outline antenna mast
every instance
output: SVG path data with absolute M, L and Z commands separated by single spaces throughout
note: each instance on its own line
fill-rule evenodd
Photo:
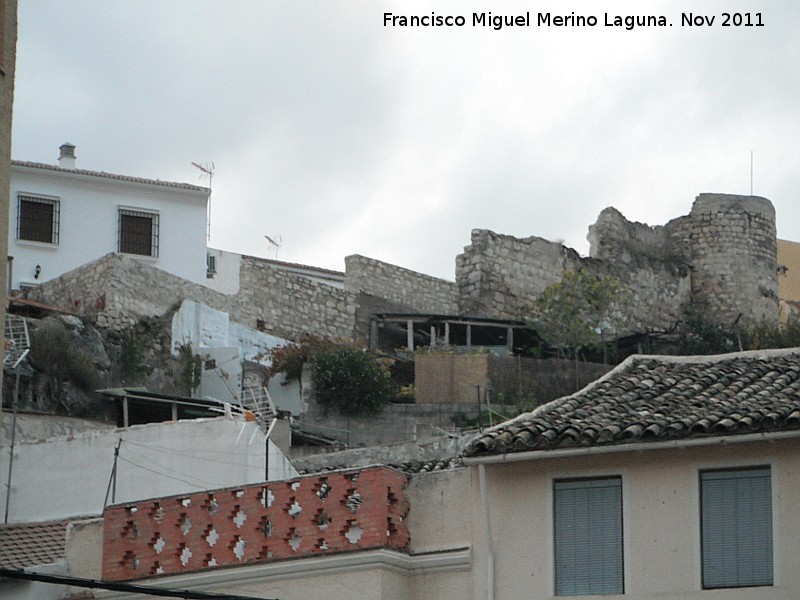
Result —
M 275 259 L 277 260 L 278 256 L 278 252 L 282 245 L 282 236 L 277 236 L 277 241 L 276 241 L 268 235 L 264 235 L 268 243 L 268 245 L 275 248 Z
M 201 165 L 195 162 L 191 162 L 191 165 L 202 171 L 204 175 L 200 175 L 201 178 L 207 175 L 209 180 L 209 190 L 210 190 L 207 208 L 207 242 L 210 241 L 211 231 L 211 196 L 212 182 L 215 169 L 213 161 L 209 164 Z

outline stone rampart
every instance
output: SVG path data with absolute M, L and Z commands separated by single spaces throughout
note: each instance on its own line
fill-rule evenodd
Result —
M 356 297 L 356 305 L 354 330 L 356 338 L 365 343 L 369 340 L 370 323 L 372 315 L 379 313 L 419 313 L 452 315 L 458 312 L 457 293 L 458 289 L 455 283 L 433 277 L 377 260 L 358 255 L 346 256 L 345 289 Z
M 382 298 L 396 305 L 406 307 L 409 312 L 436 314 L 454 314 L 458 309 L 457 288 L 455 283 L 433 277 L 377 260 L 358 255 L 352 255 L 345 258 L 346 269 L 345 276 L 345 289 L 352 294 L 362 293 Z
M 498 234 L 488 230 L 474 229 L 471 235 L 471 243 L 456 260 L 456 280 L 459 291 L 459 312 L 465 315 L 494 318 L 519 318 L 521 313 L 547 286 L 559 281 L 564 270 L 573 267 L 580 258 L 575 251 L 564 246 L 538 237 L 520 239 L 512 236 Z
M 606 208 L 589 230 L 590 257 L 582 258 L 573 250 L 537 237 L 520 239 L 483 230 L 473 230 L 471 243 L 457 259 L 456 275 L 461 313 L 494 318 L 521 318 L 532 301 L 548 286 L 559 281 L 564 270 L 581 268 L 598 275 L 610 275 L 618 279 L 626 290 L 617 311 L 625 316 L 625 329 L 638 331 L 671 329 L 684 316 L 686 307 L 697 305 L 713 320 L 730 323 L 741 315 L 745 321 L 778 320 L 776 235 L 774 207 L 764 198 L 718 194 L 701 194 L 696 200 L 690 214 L 656 227 L 628 221 L 617 209 Z
M 701 194 L 694 204 L 690 215 L 692 222 L 691 256 L 693 265 L 692 288 L 693 300 L 701 306 L 709 306 L 717 313 L 720 320 L 731 322 L 740 317 L 746 320 L 777 319 L 778 309 L 777 278 L 777 245 L 774 207 L 769 200 L 759 197 L 718 194 Z
M 354 299 L 344 291 L 281 270 L 277 267 L 255 260 L 242 260 L 240 277 L 243 283 L 236 295 L 227 295 L 178 277 L 135 259 L 117 254 L 110 254 L 43 284 L 37 293 L 38 299 L 81 315 L 94 315 L 100 327 L 122 330 L 132 325 L 140 318 L 163 315 L 185 299 L 191 299 L 228 313 L 232 321 L 253 328 L 259 328 L 287 339 L 295 339 L 304 332 L 333 337 L 352 337 L 355 309 Z
M 353 295 L 344 290 L 291 273 L 261 260 L 244 257 L 240 269 L 240 290 L 232 299 L 231 319 L 253 328 L 261 321 L 268 332 L 295 340 L 303 333 L 307 332 L 322 336 L 350 338 L 353 334 L 355 315 L 355 300 Z

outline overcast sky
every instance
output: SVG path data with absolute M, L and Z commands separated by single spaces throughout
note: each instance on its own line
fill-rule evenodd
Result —
M 750 193 L 750 151 L 754 153 L 754 193 L 771 199 L 777 210 L 779 237 L 800 241 L 800 4 L 797 0 L 653 1 L 440 1 L 322 0 L 316 1 L 20 0 L 13 144 L 13 158 L 56 164 L 61 142 L 76 144 L 77 168 L 208 185 L 191 163 L 214 164 L 211 247 L 275 259 L 264 235 L 283 240 L 277 259 L 343 270 L 345 255 L 360 254 L 452 280 L 456 256 L 468 245 L 473 227 L 521 237 L 542 236 L 587 252 L 586 230 L 605 206 L 615 206 L 629 219 L 657 225 L 687 213 L 699 192 Z M 400 15 L 463 15 L 465 27 L 385 27 L 384 12 Z M 531 14 L 531 27 L 472 27 L 473 11 L 502 15 Z M 672 27 L 605 27 L 605 15 L 665 15 Z M 598 17 L 596 27 L 536 27 L 538 12 Z M 761 14 L 762 27 L 722 27 L 723 12 Z M 681 27 L 683 12 L 716 17 L 711 27 Z

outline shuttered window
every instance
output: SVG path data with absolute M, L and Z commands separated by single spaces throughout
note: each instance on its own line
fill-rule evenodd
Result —
M 555 481 L 554 486 L 555 595 L 620 594 L 624 592 L 622 527 L 622 494 L 621 477 Z
M 758 586 L 773 585 L 773 573 L 771 473 L 769 466 L 747 469 L 706 471 L 700 473 L 701 485 L 701 527 L 703 588 L 714 588 Z
M 119 209 L 119 251 L 123 253 L 157 257 L 159 249 L 159 215 L 155 213 L 123 209 Z

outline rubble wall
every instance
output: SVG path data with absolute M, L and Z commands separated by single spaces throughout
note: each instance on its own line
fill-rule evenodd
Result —
M 697 304 L 712 320 L 732 323 L 740 314 L 746 321 L 778 320 L 777 271 L 777 246 L 774 209 L 769 200 L 756 197 L 719 194 L 701 194 L 696 198 L 691 213 L 656 227 L 628 221 L 617 209 L 606 208 L 589 230 L 590 256 L 585 258 L 565 246 L 536 237 L 521 239 L 484 230 L 473 230 L 471 243 L 457 259 L 456 275 L 461 313 L 484 317 L 513 319 L 524 317 L 531 302 L 548 286 L 559 281 L 564 270 L 581 268 L 598 275 L 611 275 L 624 284 L 624 301 L 617 309 L 627 317 L 626 329 L 641 331 L 670 329 L 683 318 L 687 307 Z
M 702 306 L 709 306 L 718 313 L 721 320 L 732 322 L 740 316 L 746 320 L 777 319 L 778 308 L 777 279 L 777 240 L 774 208 L 769 200 L 759 197 L 718 194 L 701 194 L 692 207 L 691 254 L 693 267 L 692 288 L 693 299 Z
M 373 259 L 358 255 L 346 256 L 345 289 L 352 294 L 363 293 L 382 298 L 392 303 L 405 307 L 410 312 L 437 314 L 454 314 L 458 308 L 457 294 L 458 288 L 454 283 Z
M 258 328 L 283 338 L 295 339 L 304 332 L 334 337 L 351 337 L 353 329 L 355 305 L 351 297 L 344 291 L 297 276 L 260 262 L 244 260 L 241 268 L 242 284 L 237 295 L 227 295 L 178 277 L 132 258 L 111 253 L 100 259 L 45 283 L 36 292 L 36 299 L 81 315 L 96 317 L 98 326 L 121 331 L 131 326 L 141 317 L 160 316 L 176 307 L 185 299 L 190 299 L 229 314 L 231 321 L 254 329 Z
M 471 243 L 456 260 L 456 281 L 459 292 L 459 313 L 470 316 L 509 319 L 517 319 L 533 299 L 542 293 L 547 286 L 559 281 L 564 270 L 572 267 L 580 259 L 576 252 L 562 245 L 537 237 L 531 237 L 522 239 L 481 229 L 474 229 L 471 234 Z
M 304 331 L 327 337 L 351 338 L 353 334 L 355 315 L 355 298 L 347 291 L 288 272 L 279 267 L 260 260 L 243 257 L 240 272 L 240 290 L 233 298 L 230 314 L 232 320 L 254 328 L 260 319 L 265 325 L 259 328 L 278 336 L 296 340 Z

